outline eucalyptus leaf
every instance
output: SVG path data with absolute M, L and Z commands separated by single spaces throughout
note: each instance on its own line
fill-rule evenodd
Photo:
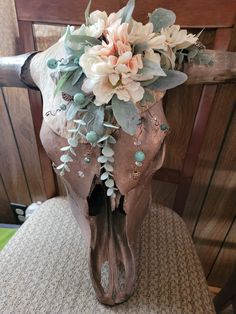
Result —
M 107 196 L 112 196 L 114 192 L 114 189 L 112 188 L 108 188 L 107 192 Z
M 165 28 L 174 24 L 176 19 L 176 16 L 174 12 L 173 11 L 162 8 L 157 8 L 159 9 L 155 9 L 150 15 L 149 13 L 149 21 L 153 24 L 154 30 L 154 32 L 160 32 L 162 28 Z
M 81 125 L 86 125 L 86 124 L 83 120 L 79 119 L 78 120 L 74 120 L 75 123 Z
M 109 137 L 109 135 L 105 135 L 101 137 L 97 142 L 98 143 L 102 142 L 108 139 Z
M 116 143 L 116 139 L 112 136 L 110 135 L 108 139 L 108 142 L 112 144 L 115 144 Z
M 59 166 L 58 165 L 56 169 L 60 170 L 63 169 L 65 164 L 63 164 L 65 163 L 61 164 Z
M 108 146 L 104 146 L 106 147 L 103 147 L 102 152 L 102 154 L 106 157 L 112 157 L 114 155 L 114 151 Z
M 76 153 L 72 147 L 70 147 L 70 151 L 75 157 L 76 155 Z
M 70 170 L 67 164 L 66 165 L 65 163 L 64 168 L 67 172 L 70 172 Z
M 167 75 L 166 77 L 161 77 L 152 84 L 148 86 L 149 89 L 154 90 L 158 90 L 163 91 L 174 88 L 175 87 L 184 83 L 187 79 L 188 78 L 186 74 L 182 72 L 173 70 L 168 70 L 166 71 L 165 71 Z
M 109 179 L 105 181 L 105 183 L 106 187 L 111 188 L 115 187 L 114 186 L 114 180 L 113 179 Z
M 70 146 L 66 146 L 59 149 L 62 151 L 68 151 L 70 148 Z
M 62 155 L 60 158 L 61 161 L 65 163 L 70 162 L 74 161 L 73 160 L 69 155 L 65 154 L 66 155 Z
M 106 127 L 110 128 L 119 129 L 119 127 L 111 124 L 111 123 L 104 122 L 103 125 Z
M 104 166 L 104 167 L 108 172 L 112 172 L 114 170 L 112 165 L 108 163 L 107 162 Z
M 109 176 L 109 172 L 104 172 L 100 177 L 101 180 L 106 180 Z
M 88 132 L 89 131 L 94 131 L 98 134 L 96 135 L 102 136 L 104 132 L 103 124 L 104 116 L 104 109 L 101 105 L 100 107 L 93 105 L 95 104 L 91 104 L 88 106 L 88 110 L 87 112 L 84 116 L 84 120 L 86 124 Z
M 103 156 L 99 156 L 97 159 L 98 162 L 101 163 L 106 163 L 108 159 L 106 158 L 108 157 Z
M 75 147 L 79 146 L 78 145 L 78 140 L 74 138 L 70 138 L 69 137 L 68 142 L 70 145 L 70 146 Z
M 131 135 L 134 135 L 136 131 L 137 125 L 139 123 L 140 117 L 137 109 L 133 103 L 129 101 L 130 102 L 125 102 L 118 99 L 117 96 L 113 96 L 112 101 L 112 107 L 115 118 L 123 130 L 125 132 Z
M 124 23 L 129 23 L 129 22 L 131 19 L 132 15 L 135 5 L 135 0 L 129 0 L 125 7 L 123 9 L 121 24 Z
M 114 162 L 114 158 L 112 157 L 108 157 L 107 160 L 108 161 L 112 163 Z

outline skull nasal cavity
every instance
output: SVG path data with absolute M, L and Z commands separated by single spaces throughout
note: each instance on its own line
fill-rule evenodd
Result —
M 89 215 L 91 216 L 95 216 L 102 212 L 106 206 L 106 199 L 104 189 L 102 185 L 100 184 L 96 184 L 93 189 L 90 195 L 87 199 L 88 203 L 89 211 Z

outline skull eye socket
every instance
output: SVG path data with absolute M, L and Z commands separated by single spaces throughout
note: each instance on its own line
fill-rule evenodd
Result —
M 89 215 L 92 216 L 96 216 L 102 212 L 106 206 L 106 197 L 104 187 L 101 185 L 103 184 L 94 184 L 93 187 L 91 194 L 87 197 L 87 199 L 89 210 Z

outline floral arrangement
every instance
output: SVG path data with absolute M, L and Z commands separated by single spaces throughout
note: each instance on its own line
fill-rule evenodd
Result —
M 157 90 L 163 91 L 177 86 L 185 82 L 187 78 L 186 74 L 175 70 L 176 64 L 192 61 L 209 65 L 212 62 L 208 55 L 204 54 L 204 48 L 199 44 L 198 35 L 188 34 L 186 30 L 181 30 L 179 25 L 174 25 L 176 17 L 173 11 L 160 8 L 149 14 L 149 22 L 145 25 L 134 20 L 132 16 L 135 4 L 134 0 L 129 0 L 126 6 L 117 12 L 109 14 L 96 10 L 89 15 L 90 1 L 85 12 L 86 23 L 76 30 L 69 25 L 64 36 L 65 57 L 60 60 L 51 59 L 47 61 L 47 65 L 52 71 L 52 75 L 57 78 L 55 94 L 60 93 L 67 104 L 63 104 L 59 109 L 66 111 L 66 119 L 73 122 L 74 128 L 69 130 L 68 146 L 62 147 L 61 163 L 57 168 L 62 176 L 70 170 L 69 163 L 73 161 L 72 157 L 77 155 L 74 149 L 82 142 L 90 144 L 92 148 L 98 146 L 101 150 L 101 154 L 97 160 L 101 165 L 101 180 L 104 180 L 108 196 L 115 196 L 116 190 L 113 174 L 114 151 L 111 146 L 117 142 L 112 132 L 120 128 L 131 136 L 135 136 L 137 125 L 141 122 L 137 104 L 142 105 L 147 102 L 155 103 L 152 91 Z M 136 165 L 141 167 L 146 155 L 142 150 L 138 150 L 133 157 Z M 89 155 L 83 158 L 85 163 L 91 163 Z M 80 170 L 78 175 L 83 176 Z

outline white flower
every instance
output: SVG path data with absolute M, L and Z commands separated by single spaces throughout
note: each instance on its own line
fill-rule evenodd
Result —
M 121 17 L 123 9 L 121 9 L 116 13 L 112 13 L 108 16 L 106 12 L 104 11 L 97 10 L 93 12 L 90 14 L 88 19 L 89 25 L 87 26 L 83 24 L 80 28 L 75 31 L 74 34 L 83 35 L 85 35 L 97 38 L 101 37 L 101 35 L 106 34 L 119 26 L 121 22 Z
M 135 103 L 141 100 L 144 94 L 144 90 L 140 83 L 135 81 L 135 76 L 143 66 L 142 58 L 141 54 L 132 55 L 131 46 L 128 40 L 128 23 L 124 23 L 116 28 L 116 32 L 113 32 L 107 35 L 108 43 L 102 41 L 102 45 L 98 45 L 87 49 L 80 59 L 80 65 L 87 78 L 83 81 L 82 90 L 86 93 L 91 93 L 93 92 L 96 97 L 95 102 L 98 105 L 107 104 L 115 93 L 120 100 L 128 101 L 130 100 Z
M 149 22 L 145 25 L 139 22 L 132 20 L 131 25 L 132 25 L 131 29 L 129 33 L 129 42 L 133 44 L 134 45 L 142 44 L 148 47 L 147 48 L 147 49 L 151 48 L 152 49 L 165 49 L 165 45 L 164 44 L 167 38 L 163 35 L 158 34 L 153 32 L 153 24 Z
M 165 36 L 166 38 L 165 44 L 167 47 L 174 48 L 177 50 L 182 49 L 184 49 L 196 43 L 198 39 L 199 38 L 190 33 L 189 35 L 187 32 L 187 30 L 180 30 L 180 26 L 178 25 L 172 25 L 172 26 L 165 28 L 161 30 L 161 34 Z

